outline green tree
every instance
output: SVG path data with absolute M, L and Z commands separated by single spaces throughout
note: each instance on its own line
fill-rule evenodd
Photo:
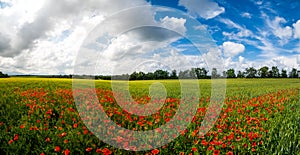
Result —
M 297 69 L 293 68 L 291 72 L 290 73 L 290 78 L 297 78 L 298 77 L 298 73 Z
M 193 70 L 187 70 L 183 71 L 180 71 L 178 77 L 181 79 L 193 79 L 197 78 L 197 76 Z
M 177 79 L 178 78 L 177 73 L 177 71 L 176 70 L 172 70 L 170 77 L 170 79 Z
M 136 71 L 131 74 L 130 75 L 129 79 L 132 80 L 137 80 L 138 74 Z
M 235 71 L 234 69 L 231 69 L 227 70 L 226 74 L 227 76 L 227 78 L 236 78 Z
M 244 78 L 245 76 L 244 72 L 240 71 L 238 71 L 237 77 L 240 78 Z
M 253 67 L 249 67 L 251 68 L 246 68 L 245 75 L 246 73 L 246 78 L 255 78 L 256 76 L 257 70 Z
M 287 72 L 287 70 L 282 69 L 281 74 L 282 79 L 283 78 L 287 78 L 288 77 Z
M 148 80 L 154 80 L 154 73 L 150 72 L 149 71 L 146 75 L 145 73 L 145 78 L 143 79 Z
M 221 76 L 219 75 L 218 72 L 216 68 L 213 68 L 211 74 L 212 78 L 216 78 Z
M 267 78 L 268 76 L 268 72 L 269 68 L 266 66 L 263 67 L 258 70 L 258 73 L 259 77 L 263 78 Z
M 137 80 L 144 80 L 145 78 L 145 73 L 141 72 L 137 73 L 137 78 L 136 76 Z
M 8 74 L 5 74 L 0 71 L 0 78 L 8 78 L 9 77 Z
M 160 70 L 156 70 L 154 73 L 154 79 L 168 79 L 169 78 L 169 74 L 168 71 Z
M 271 70 L 269 72 L 269 77 L 272 78 L 278 78 L 280 74 L 279 73 L 279 68 L 278 70 L 277 66 L 272 66 Z
M 195 68 L 195 72 L 198 79 L 203 79 L 207 78 L 207 75 L 208 71 L 204 68 Z

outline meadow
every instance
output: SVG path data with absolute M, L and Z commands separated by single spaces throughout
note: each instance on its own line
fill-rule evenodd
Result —
M 300 154 L 300 79 L 226 79 L 226 98 L 220 115 L 211 130 L 204 135 L 199 134 L 201 123 L 205 115 L 211 96 L 211 80 L 199 80 L 199 98 L 195 99 L 199 104 L 195 115 L 186 129 L 178 129 L 179 135 L 171 142 L 161 147 L 145 151 L 128 151 L 111 146 L 102 141 L 89 130 L 80 117 L 74 102 L 72 87 L 72 79 L 23 78 L 0 79 L 0 154 L 129 154 L 247 154 Z M 138 104 L 147 104 L 151 99 L 149 95 L 149 87 L 154 83 L 160 82 L 165 87 L 167 95 L 162 107 L 158 112 L 148 116 L 138 116 L 124 111 L 117 103 L 112 92 L 111 81 L 97 80 L 95 92 L 102 107 L 98 109 L 105 111 L 109 118 L 121 127 L 135 131 L 145 131 L 155 129 L 175 118 L 174 116 L 180 105 L 181 86 L 178 80 L 129 81 L 129 92 Z M 126 135 L 122 138 L 112 140 L 131 150 L 141 150 L 132 144 L 127 142 Z M 99 107 L 96 103 L 83 102 L 82 106 L 87 112 L 91 109 Z M 91 124 L 100 121 L 96 118 L 92 119 Z M 84 96 L 89 98 L 90 93 L 86 90 Z M 119 86 L 125 83 L 119 80 Z M 106 134 L 110 134 L 109 131 L 102 131 Z M 169 128 L 177 128 L 170 125 Z

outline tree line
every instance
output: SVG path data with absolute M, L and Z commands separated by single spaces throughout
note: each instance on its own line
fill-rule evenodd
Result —
M 204 68 L 191 68 L 191 69 L 177 72 L 175 69 L 170 72 L 166 70 L 157 70 L 153 72 L 143 73 L 145 72 L 136 72 L 136 71 L 130 74 L 117 75 L 112 77 L 110 76 L 96 76 L 96 79 L 100 79 L 109 80 L 113 79 L 122 80 L 150 80 L 173 79 L 199 79 L 222 78 L 298 78 L 298 70 L 294 68 L 288 73 L 288 71 L 284 69 L 279 70 L 277 66 L 273 66 L 270 68 L 266 66 L 257 69 L 253 67 L 246 68 L 245 70 L 236 72 L 235 69 L 229 69 L 220 73 L 216 68 L 212 68 L 211 73 L 208 69 Z
M 71 77 L 80 78 L 92 78 L 106 80 L 116 79 L 119 80 L 151 80 L 174 79 L 199 79 L 222 78 L 296 78 L 300 77 L 300 70 L 294 68 L 289 72 L 284 69 L 279 70 L 277 66 L 273 66 L 269 68 L 267 65 L 258 69 L 251 67 L 245 69 L 245 70 L 236 72 L 233 68 L 227 70 L 220 73 L 215 67 L 210 71 L 205 68 L 193 68 L 186 70 L 177 72 L 176 70 L 169 71 L 160 69 L 153 72 L 143 73 L 145 72 L 138 72 L 136 71 L 130 74 L 116 75 L 112 76 L 106 75 L 99 75 L 95 76 L 89 75 L 49 75 L 39 76 L 37 77 L 50 78 L 73 78 Z M 5 78 L 9 77 L 8 75 L 3 73 L 0 70 L 0 78 Z M 25 76 L 30 76 L 29 74 Z
M 5 74 L 0 71 L 0 78 L 8 78 L 9 77 L 8 74 Z

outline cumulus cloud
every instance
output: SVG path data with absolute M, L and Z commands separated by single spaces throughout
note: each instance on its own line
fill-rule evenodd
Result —
M 160 24 L 164 27 L 166 27 L 177 32 L 180 32 L 181 34 L 185 34 L 186 30 L 186 27 L 184 26 L 186 22 L 186 19 L 180 18 L 171 17 L 171 18 L 167 16 L 165 18 L 161 19 L 162 24 Z
M 293 24 L 294 32 L 294 38 L 296 38 L 300 39 L 300 20 L 297 21 L 297 22 Z
M 293 34 L 292 28 L 289 26 L 282 26 L 283 23 L 284 25 L 287 21 L 284 18 L 276 16 L 274 20 L 271 20 L 267 18 L 266 21 L 267 25 L 272 29 L 273 35 L 274 35 L 280 39 L 279 43 L 282 45 L 286 44 L 291 37 L 292 37 L 292 32 Z
M 230 57 L 225 59 L 225 64 L 224 64 L 226 69 L 230 69 L 231 68 L 235 69 L 236 73 L 239 71 L 244 71 L 246 68 L 253 67 L 257 69 L 262 68 L 260 67 L 267 66 L 271 67 L 273 66 L 277 66 L 280 70 L 283 69 L 290 71 L 293 68 L 300 68 L 300 62 L 299 64 L 300 56 L 300 55 L 298 55 L 294 57 L 285 56 L 281 56 L 271 57 L 268 59 L 263 59 L 249 60 L 241 56 L 238 57 L 238 59 L 230 58 Z
M 6 36 L 4 36 L 0 31 L 0 51 L 4 51 L 12 47 L 10 47 L 10 42 L 11 40 Z
M 224 42 L 222 46 L 223 51 L 225 56 L 228 57 L 234 57 L 244 52 L 245 50 L 245 46 L 242 44 L 231 42 Z
M 104 1 L 91 0 L 86 2 L 76 1 L 63 1 L 57 2 L 42 0 L 37 3 L 34 0 L 24 1 L 15 0 L 11 2 L 11 6 L 4 9 L 0 9 L 0 19 L 1 23 L 0 28 L 0 61 L 1 63 L 0 70 L 6 70 L 12 73 L 35 74 L 67 74 L 72 73 L 72 71 L 76 54 L 83 40 L 92 29 L 105 18 L 118 11 L 128 8 L 148 4 L 143 0 L 122 0 Z M 130 24 L 137 21 L 130 19 L 135 19 L 145 23 L 153 22 L 153 12 L 150 10 L 144 10 L 139 14 L 131 14 L 131 16 L 123 16 L 123 18 L 116 19 L 116 23 L 110 26 L 110 33 L 119 27 L 130 26 Z M 172 24 L 170 20 L 168 24 Z
M 142 0 L 115 0 L 111 1 L 105 0 L 99 1 L 95 0 L 91 0 L 83 2 L 79 0 L 70 1 L 64 0 L 58 2 L 49 0 L 42 0 L 36 5 L 36 1 L 30 0 L 24 3 L 28 3 L 22 6 L 23 2 L 15 0 L 9 8 L 2 9 L 3 15 L 1 13 L 2 18 L 0 18 L 1 24 L 3 23 L 7 26 L 12 27 L 11 31 L 5 31 L 6 28 L 0 27 L 2 32 L 8 32 L 7 36 L 12 37 L 9 39 L 15 41 L 10 44 L 11 49 L 1 50 L 0 55 L 7 56 L 14 56 L 18 54 L 24 50 L 34 48 L 39 39 L 43 39 L 47 38 L 49 33 L 55 29 L 66 20 L 69 24 L 74 26 L 84 18 L 88 13 L 92 16 L 100 15 L 105 16 L 123 9 L 140 5 L 144 5 L 148 3 Z M 29 10 L 29 14 L 22 15 Z M 35 4 L 32 6 L 28 5 L 30 4 Z M 16 20 L 18 18 L 17 22 L 12 22 Z M 22 11 L 15 11 L 19 9 Z
M 126 11 L 121 14 L 117 14 L 107 20 L 94 30 L 99 33 L 91 33 L 98 35 L 93 36 L 86 42 L 87 48 L 83 48 L 84 56 L 88 52 L 95 55 L 100 52 L 98 59 L 92 61 L 101 63 L 109 61 L 112 65 L 109 67 L 116 70 L 112 73 L 113 70 L 108 71 L 101 68 L 97 69 L 97 72 L 107 74 L 130 73 L 133 66 L 148 60 L 158 60 L 157 56 L 166 57 L 171 55 L 172 50 L 167 50 L 170 44 L 181 38 L 185 34 L 186 30 L 185 25 L 187 19 L 171 17 L 167 16 L 157 20 L 154 20 L 152 13 L 144 15 L 142 21 L 135 17 L 133 17 L 131 22 L 120 28 L 114 28 L 114 25 L 121 25 L 125 23 L 118 19 L 124 19 L 123 16 L 131 14 L 134 15 L 138 11 L 141 15 L 145 8 L 139 8 L 136 10 L 131 12 L 131 10 Z M 97 48 L 89 48 L 90 45 L 97 46 Z M 78 71 L 86 72 L 86 68 Z M 113 36 L 112 40 L 107 36 Z M 102 40 L 96 42 L 94 40 Z
M 190 14 L 195 15 L 202 18 L 206 19 L 210 19 L 215 17 L 225 12 L 225 8 L 224 7 L 220 7 L 217 2 L 213 2 L 210 0 L 179 0 L 179 4 L 180 6 L 184 6 L 188 11 Z

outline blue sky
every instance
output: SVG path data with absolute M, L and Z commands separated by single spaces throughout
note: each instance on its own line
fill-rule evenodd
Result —
M 102 22 L 112 22 L 101 29 L 106 33 L 97 37 L 110 44 L 99 53 L 91 53 L 100 57 L 96 64 L 100 65 L 98 73 L 111 74 L 111 70 L 116 70 L 120 73 L 130 72 L 135 68 L 146 72 L 158 69 L 162 66 L 156 62 L 165 63 L 163 68 L 173 68 L 179 70 L 186 69 L 190 67 L 208 67 L 206 62 L 217 55 L 222 57 L 224 61 L 222 65 L 225 69 L 234 68 L 239 71 L 249 67 L 277 66 L 281 69 L 290 70 L 294 68 L 300 69 L 300 17 L 299 13 L 300 7 L 300 0 L 288 0 L 284 1 L 276 0 L 232 0 L 228 1 L 222 0 L 105 0 L 83 1 L 77 0 L 71 1 L 63 0 L 56 2 L 49 0 L 0 0 L 0 71 L 11 74 L 72 74 L 77 66 L 76 61 L 81 57 L 89 54 L 83 52 L 82 46 L 90 36 L 96 35 L 93 30 L 99 28 Z M 194 42 L 197 46 L 203 43 L 203 38 L 213 42 L 216 48 L 215 53 L 210 53 L 209 50 L 200 54 L 187 38 L 176 37 L 166 32 L 158 31 L 151 33 L 149 29 L 140 30 L 134 29 L 117 37 L 113 35 L 117 29 L 124 29 L 127 25 L 146 24 L 154 24 L 163 28 L 182 33 L 190 37 L 195 37 Z M 159 13 L 147 8 L 143 10 L 123 15 L 117 12 L 144 5 L 169 7 L 183 11 L 193 18 L 186 17 L 180 13 L 170 14 Z M 116 67 L 124 64 L 131 65 L 126 68 L 116 69 Z M 116 20 L 109 20 L 112 16 L 116 16 Z M 193 19 L 197 20 L 200 24 L 194 23 Z M 115 39 L 106 40 L 106 37 Z M 150 36 L 152 40 L 146 38 Z
M 294 38 L 293 34 L 281 37 L 273 33 L 272 26 L 276 29 L 288 27 L 293 28 L 293 24 L 297 22 L 300 18 L 299 14 L 300 6 L 300 1 L 295 0 L 281 1 L 282 0 L 265 1 L 243 0 L 244 1 L 237 0 L 225 1 L 219 0 L 215 0 L 218 5 L 225 8 L 225 12 L 212 19 L 206 19 L 195 16 L 202 24 L 206 25 L 212 36 L 218 45 L 222 45 L 223 42 L 230 41 L 243 44 L 245 47 L 245 51 L 240 55 L 250 60 L 262 59 L 267 56 L 266 53 L 279 55 L 282 56 L 296 56 L 299 52 L 299 38 Z M 163 1 L 159 0 L 149 0 L 150 3 L 154 5 L 159 5 L 176 8 L 186 12 L 189 10 L 183 6 L 178 6 L 178 0 L 167 0 Z M 242 37 L 233 37 L 229 34 L 236 34 L 243 31 L 248 31 L 252 34 Z M 266 46 L 266 48 L 270 48 L 270 51 L 264 50 L 256 46 Z M 281 22 L 274 26 L 271 22 L 275 22 L 276 18 Z M 263 43 L 263 41 L 269 42 L 268 46 Z

